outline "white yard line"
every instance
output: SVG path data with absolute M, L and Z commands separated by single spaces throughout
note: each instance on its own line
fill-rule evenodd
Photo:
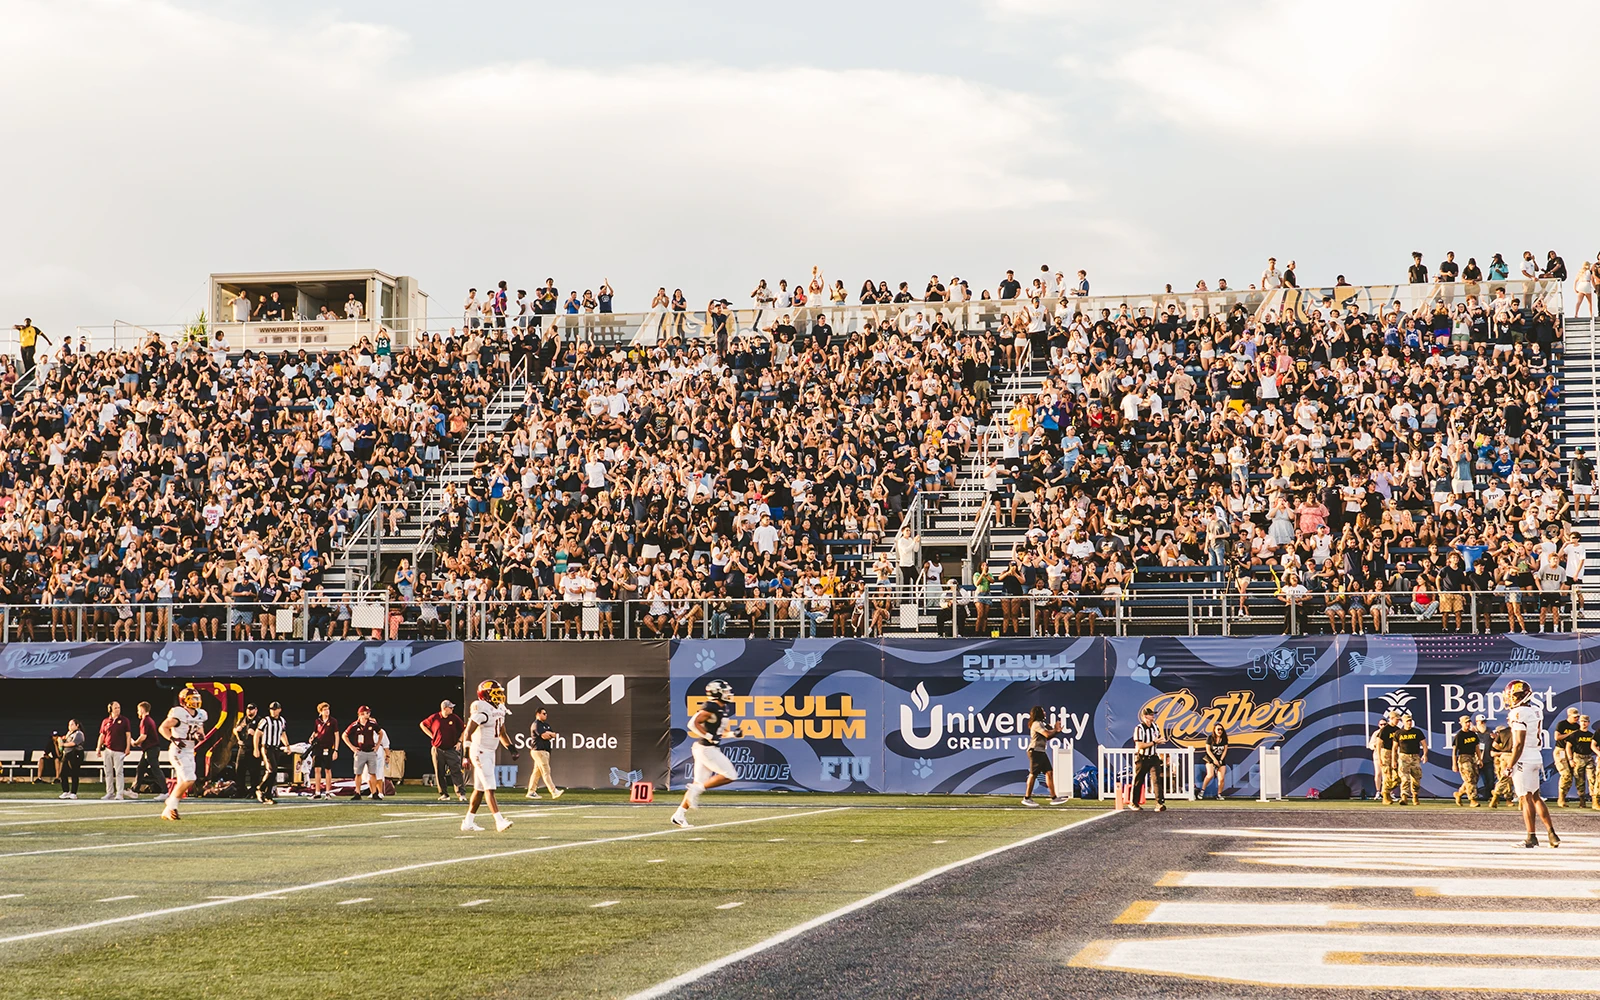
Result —
M 631 996 L 627 1000 L 654 1000 L 729 966 L 789 941 L 822 926 L 949 872 L 1014 849 L 1019 848 L 1116 814 L 1112 812 L 1104 812 L 1042 833 L 1027 837 L 933 869 L 781 932 L 755 944 L 650 987 Z
M 358 897 L 340 901 L 335 905 L 352 905 L 372 901 L 372 897 Z
M 475 907 L 492 901 L 489 899 L 478 899 L 461 903 L 459 906 L 463 908 Z
M 618 900 L 609 900 L 596 903 L 591 905 L 591 908 L 605 908 L 617 905 L 621 902 Z
M 744 901 L 734 901 L 718 905 L 715 909 L 722 910 L 730 910 L 744 905 Z
M 678 827 L 668 828 L 640 833 L 545 845 L 421 862 L 339 877 L 220 900 L 213 900 L 2 937 L 0 945 L 10 944 L 71 934 L 129 922 L 150 920 L 155 918 L 260 899 L 280 898 L 286 894 L 308 891 L 394 875 L 452 865 L 495 860 L 573 848 L 631 841 L 669 835 L 680 832 Z M 772 821 L 785 820 L 845 811 L 851 807 L 834 807 L 702 825 L 695 828 L 705 830 Z
M 139 898 L 139 895 L 121 895 L 119 896 L 109 897 L 96 900 L 96 902 L 104 903 L 125 901 Z
M 0 821 L 0 827 L 33 826 L 45 824 L 97 822 L 137 819 L 149 820 L 157 818 L 159 813 L 143 810 L 122 810 L 115 814 L 75 817 L 45 818 L 20 821 Z M 246 812 L 264 812 L 269 808 L 260 804 L 248 807 L 214 809 L 206 807 L 196 808 L 191 799 L 179 808 L 194 815 L 215 815 Z M 289 806 L 294 809 L 330 808 L 338 803 L 326 803 Z M 147 807 L 158 805 L 165 801 L 161 799 L 150 799 L 142 803 Z
M 450 819 L 459 821 L 459 815 L 452 813 L 440 813 L 436 815 L 399 820 L 381 820 L 314 827 L 199 836 L 173 839 L 173 835 L 163 834 L 162 839 L 133 842 L 103 843 L 15 852 L 0 853 L 0 860 L 11 858 L 170 844 L 176 844 L 275 836 L 308 835 L 307 839 L 323 836 L 324 832 Z M 582 804 L 506 814 L 518 819 L 551 815 L 557 812 L 589 808 Z

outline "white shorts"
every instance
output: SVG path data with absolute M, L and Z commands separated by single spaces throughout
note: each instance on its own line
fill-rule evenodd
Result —
M 1537 755 L 1530 759 L 1526 755 L 1511 771 L 1512 786 L 1515 795 L 1519 797 L 1531 793 L 1536 793 L 1540 792 L 1542 764 Z
M 492 791 L 497 789 L 494 751 L 484 751 L 475 749 L 470 754 L 473 771 L 473 787 L 475 791 Z
M 353 775 L 359 778 L 365 772 L 380 780 L 385 779 L 385 770 L 381 751 L 374 751 L 368 752 L 356 751 L 354 755 Z
M 738 771 L 720 748 L 697 743 L 692 746 L 692 753 L 694 764 L 694 782 L 702 784 L 713 775 L 720 775 L 732 781 L 739 780 Z
M 1594 494 L 1594 485 L 1574 484 L 1570 487 L 1572 492 L 1575 496 L 1590 496 Z
M 184 782 L 193 782 L 197 780 L 196 759 L 193 751 L 169 751 L 169 756 L 173 769 L 173 775 L 176 780 Z

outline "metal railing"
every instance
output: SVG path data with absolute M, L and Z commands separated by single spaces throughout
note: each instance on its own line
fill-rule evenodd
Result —
M 911 585 L 873 584 L 853 594 L 829 597 L 657 598 L 619 600 L 399 599 L 390 590 L 283 602 L 55 604 L 0 606 L 0 642 L 83 642 L 215 640 L 448 639 L 452 640 L 875 637 L 886 635 L 1001 638 L 1058 636 L 1479 633 L 1600 631 L 1600 602 L 1585 590 L 1434 594 L 1427 605 L 1412 604 L 1409 595 L 1362 595 L 1359 613 L 1348 601 L 1331 608 L 1326 594 L 1295 602 L 1266 594 L 1241 597 L 1219 585 L 1179 593 L 1114 595 L 985 594 L 927 581 Z
M 504 317 L 507 331 L 523 326 L 560 330 L 564 339 L 610 344 L 654 344 L 665 336 L 696 340 L 715 337 L 721 327 L 729 338 L 764 331 L 787 315 L 803 335 L 816 315 L 826 316 L 836 335 L 847 335 L 889 321 L 901 324 L 920 311 L 930 325 L 940 316 L 958 330 L 995 329 L 1003 318 L 1044 309 L 1066 320 L 1079 311 L 1092 320 L 1104 310 L 1114 318 L 1157 317 L 1166 309 L 1190 319 L 1227 314 L 1237 305 L 1256 317 L 1288 310 L 1304 316 L 1353 303 L 1364 312 L 1379 314 L 1398 304 L 1407 313 L 1442 298 L 1449 306 L 1473 296 L 1488 306 L 1499 288 L 1529 306 L 1540 300 L 1558 317 L 1564 312 L 1563 281 L 1519 278 L 1491 282 L 1435 282 L 1428 284 L 1349 285 L 1265 290 L 1186 291 L 1059 297 L 933 301 L 865 305 L 825 301 L 780 307 L 775 303 L 719 311 L 654 309 L 623 313 L 560 313 Z M 486 329 L 467 315 L 451 314 L 425 318 L 301 319 L 261 322 L 212 322 L 206 329 L 225 333 L 230 351 L 341 350 L 386 332 L 396 349 L 408 346 L 418 334 Z M 118 321 L 106 326 L 77 326 L 75 337 L 88 336 L 92 349 L 131 349 L 153 336 L 173 344 L 184 340 L 189 324 L 140 325 Z M 15 333 L 7 345 L 15 351 Z

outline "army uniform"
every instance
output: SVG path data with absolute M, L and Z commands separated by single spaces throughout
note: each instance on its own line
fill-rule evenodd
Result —
M 1394 737 L 1396 766 L 1399 782 L 1399 800 L 1414 805 L 1418 804 L 1418 795 L 1422 778 L 1422 764 L 1426 748 L 1425 734 L 1419 728 L 1400 728 Z
M 1585 716 L 1581 721 L 1582 727 L 1569 735 L 1569 744 L 1574 775 L 1574 784 L 1578 787 L 1580 806 L 1586 789 L 1591 809 L 1600 809 L 1600 797 L 1596 791 L 1597 771 L 1600 771 L 1595 750 L 1595 742 L 1596 734 L 1587 727 L 1588 720 Z
M 1567 794 L 1575 783 L 1575 769 L 1570 738 L 1580 727 L 1569 708 L 1569 716 L 1556 723 L 1554 730 L 1554 741 L 1553 760 L 1559 775 L 1558 792 L 1555 804 L 1559 807 L 1567 806 Z M 1579 803 L 1582 804 L 1582 789 L 1579 788 Z
M 1461 728 L 1454 738 L 1453 745 L 1455 769 L 1462 779 L 1462 783 L 1454 797 L 1456 804 L 1461 805 L 1464 796 L 1473 808 L 1479 806 L 1476 796 L 1476 788 L 1478 781 L 1478 764 L 1481 740 L 1478 734 L 1470 728 L 1470 719 L 1463 717 L 1461 721 Z
M 1394 801 L 1392 797 L 1398 778 L 1395 770 L 1394 751 L 1394 736 L 1399 730 L 1387 714 L 1379 726 L 1374 732 L 1368 744 L 1373 750 L 1374 777 L 1378 795 L 1384 804 L 1390 804 Z
M 1494 808 L 1502 798 L 1509 804 L 1517 800 L 1513 789 L 1509 761 L 1511 740 L 1509 728 L 1502 726 L 1494 731 L 1491 738 L 1492 755 L 1497 779 L 1489 801 L 1490 808 Z

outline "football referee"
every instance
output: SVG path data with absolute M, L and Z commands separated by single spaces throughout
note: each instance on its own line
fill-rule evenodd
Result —
M 269 704 L 268 715 L 258 720 L 255 725 L 254 755 L 261 761 L 262 773 L 261 781 L 255 791 L 256 799 L 265 804 L 275 804 L 276 777 L 280 767 L 287 769 L 289 760 L 285 721 L 282 716 L 282 704 L 275 701 Z
M 1165 812 L 1163 763 L 1157 748 L 1168 739 L 1165 731 L 1155 723 L 1155 713 L 1153 708 L 1147 707 L 1141 712 L 1141 721 L 1134 731 L 1133 736 L 1136 752 L 1136 765 L 1129 807 L 1135 811 L 1142 811 L 1139 802 L 1147 775 L 1154 773 L 1157 804 L 1155 812 Z

